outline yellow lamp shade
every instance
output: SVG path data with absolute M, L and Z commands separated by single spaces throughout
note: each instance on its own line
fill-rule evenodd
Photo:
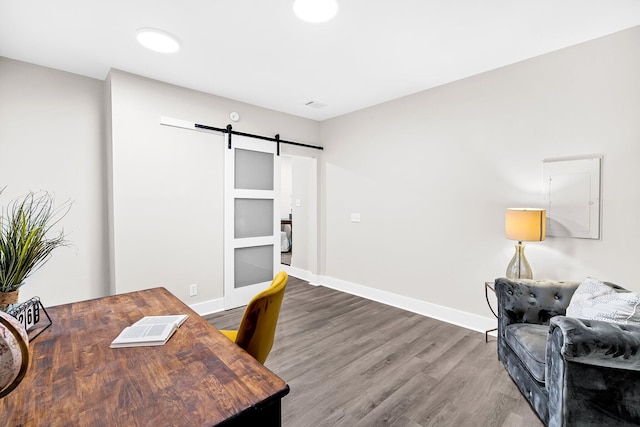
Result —
M 506 210 L 505 225 L 505 234 L 508 239 L 520 241 L 541 241 L 545 239 L 546 235 L 546 210 L 542 209 L 518 208 L 510 208 Z

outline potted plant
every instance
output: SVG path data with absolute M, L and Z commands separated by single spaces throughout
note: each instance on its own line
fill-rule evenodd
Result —
M 68 201 L 59 208 L 55 208 L 53 196 L 46 192 L 30 192 L 25 196 L 14 200 L 5 208 L 0 211 L 0 308 L 5 308 L 9 304 L 15 304 L 18 300 L 18 291 L 28 277 L 48 260 L 53 250 L 58 247 L 68 245 L 62 229 L 56 234 L 49 236 L 51 230 L 69 211 L 72 204 Z

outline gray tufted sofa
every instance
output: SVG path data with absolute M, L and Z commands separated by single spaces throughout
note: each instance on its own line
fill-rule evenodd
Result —
M 573 282 L 539 281 L 499 278 L 494 281 L 498 304 L 498 356 L 513 380 L 544 423 L 550 426 L 640 426 L 640 325 L 621 325 L 600 321 L 576 319 L 564 316 L 567 307 L 579 283 Z M 607 283 L 619 292 L 629 292 L 618 286 Z

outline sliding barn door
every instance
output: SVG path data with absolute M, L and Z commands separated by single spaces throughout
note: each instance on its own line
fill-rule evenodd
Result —
M 226 309 L 246 305 L 253 296 L 269 286 L 280 264 L 280 225 L 279 210 L 280 160 L 276 153 L 277 145 L 273 142 L 229 134 L 225 134 L 225 238 L 224 303 Z M 231 137 L 231 149 L 228 149 L 229 139 Z

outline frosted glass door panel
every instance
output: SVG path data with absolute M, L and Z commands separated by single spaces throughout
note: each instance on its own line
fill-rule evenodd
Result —
M 239 149 L 235 149 L 235 189 L 274 190 L 274 155 L 269 153 Z
M 246 238 L 253 237 L 270 236 L 274 234 L 274 218 L 273 214 L 274 210 L 273 199 L 235 199 L 235 213 L 234 238 Z
M 273 261 L 274 255 L 274 247 L 271 245 L 254 247 L 240 248 L 235 248 L 235 267 L 234 265 L 235 280 L 234 287 L 239 288 L 262 282 L 267 282 L 272 280 L 274 276 L 274 265 Z

